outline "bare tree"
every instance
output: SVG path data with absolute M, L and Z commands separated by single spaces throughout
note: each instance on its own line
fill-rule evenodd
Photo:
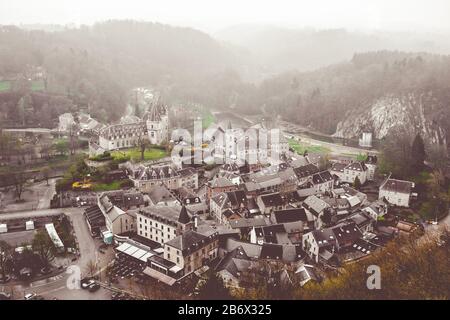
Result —
M 139 135 L 137 143 L 141 154 L 141 161 L 145 160 L 144 159 L 145 153 L 146 147 L 147 149 L 150 145 L 150 142 L 145 134 L 140 134 L 142 135 Z
M 41 171 L 43 177 L 46 181 L 46 184 L 48 187 L 49 183 L 49 179 L 51 171 L 50 167 L 44 167 Z
M 96 274 L 97 270 L 97 265 L 95 261 L 91 260 L 89 260 L 86 266 L 86 271 L 89 276 L 92 277 Z
M 13 184 L 15 188 L 15 193 L 18 200 L 21 200 L 21 197 L 25 188 L 27 180 L 26 174 L 24 172 L 20 171 L 16 171 L 16 172 L 11 173 L 11 179 Z
M 36 234 L 33 239 L 32 243 L 32 247 L 33 251 L 37 253 L 41 259 L 42 263 L 44 264 L 44 268 L 48 268 L 55 257 L 55 247 L 50 237 L 44 230 L 39 230 Z
M 73 155 L 74 155 L 78 144 L 76 132 L 74 125 L 70 125 L 69 130 L 69 146 L 70 154 Z
M 8 243 L 4 241 L 0 241 L 0 270 L 2 278 L 2 279 L 6 279 L 6 266 L 7 262 L 10 257 L 11 253 L 11 247 Z

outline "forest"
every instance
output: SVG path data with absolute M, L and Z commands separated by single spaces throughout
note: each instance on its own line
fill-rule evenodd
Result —
M 128 98 L 128 91 L 135 86 L 172 87 L 181 87 L 205 76 L 221 72 L 229 65 L 233 64 L 233 56 L 206 34 L 187 28 L 178 28 L 160 24 L 128 21 L 109 21 L 92 26 L 69 29 L 51 33 L 37 30 L 25 30 L 12 26 L 0 26 L 0 110 L 3 120 L 26 124 L 26 119 L 38 125 L 49 126 L 48 118 L 38 121 L 33 117 L 44 111 L 49 111 L 45 117 L 53 117 L 74 108 L 84 108 L 89 110 L 93 116 L 103 121 L 113 121 L 118 119 L 124 112 Z M 22 114 L 28 111 L 32 113 L 28 118 Z
M 225 44 L 200 31 L 154 23 L 123 20 L 104 22 L 77 28 L 67 28 L 52 32 L 26 30 L 11 26 L 0 27 L 0 121 L 5 124 L 46 126 L 51 127 L 57 115 L 67 111 L 86 110 L 101 121 L 116 121 L 125 113 L 126 104 L 133 100 L 129 95 L 130 89 L 139 86 L 150 86 L 161 92 L 167 102 L 198 103 L 215 110 L 231 110 L 248 114 L 262 113 L 275 115 L 328 134 L 334 134 L 338 123 L 351 115 L 368 109 L 376 100 L 387 96 L 400 97 L 411 94 L 421 97 L 425 118 L 449 132 L 450 126 L 450 57 L 436 54 L 393 51 L 377 51 L 354 54 L 350 60 L 311 71 L 292 70 L 264 76 L 261 81 L 250 81 L 246 75 L 258 68 L 249 64 L 249 55 L 230 44 Z M 341 32 L 327 34 L 339 36 Z

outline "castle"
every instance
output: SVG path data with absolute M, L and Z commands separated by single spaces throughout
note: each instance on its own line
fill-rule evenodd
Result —
M 169 123 L 168 108 L 159 101 L 151 104 L 150 106 L 143 116 L 141 121 L 130 123 L 120 123 L 107 126 L 100 131 L 98 135 L 89 141 L 89 155 L 94 156 L 102 154 L 106 151 L 110 151 L 123 148 L 130 148 L 138 145 L 140 140 L 146 138 L 150 144 L 160 145 L 168 140 L 169 128 Z

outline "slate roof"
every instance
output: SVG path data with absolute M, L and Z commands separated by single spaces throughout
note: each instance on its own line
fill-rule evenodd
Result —
M 306 222 L 307 220 L 307 216 L 304 208 L 291 208 L 293 209 L 288 209 L 276 211 L 273 213 L 276 223 L 285 223 L 298 221 L 302 221 Z
M 336 163 L 333 163 L 331 167 L 331 171 L 344 172 L 345 167 L 347 167 L 347 164 L 342 163 L 338 162 L 334 162 Z
M 334 233 L 336 240 L 340 245 L 345 244 L 350 242 L 354 242 L 358 239 L 362 237 L 362 233 L 356 225 L 354 221 L 350 223 L 336 226 L 332 228 L 332 232 Z
M 168 202 L 175 201 L 176 199 L 172 193 L 163 185 L 154 185 L 150 190 L 148 194 L 148 195 L 150 199 L 155 205 L 161 202 Z
M 283 205 L 284 201 L 280 193 L 271 193 L 273 194 L 262 195 L 260 196 L 262 201 L 266 207 L 279 206 Z
M 180 235 L 173 239 L 165 243 L 165 245 L 168 245 L 182 251 L 184 255 L 188 254 L 192 252 L 196 251 L 201 248 L 216 240 L 218 234 L 217 232 L 207 236 L 191 230 L 189 230 Z
M 312 164 L 309 164 L 307 165 L 295 168 L 294 167 L 294 171 L 298 178 L 304 178 L 312 175 L 318 172 L 319 172 L 319 168 L 316 166 Z
M 363 171 L 367 171 L 368 168 L 367 167 L 363 161 L 356 161 L 347 165 L 345 169 L 362 172 Z
M 161 219 L 173 224 L 178 222 L 183 224 L 187 223 L 191 221 L 186 219 L 186 215 L 189 216 L 188 211 L 185 207 L 176 206 L 154 205 L 155 206 L 150 206 L 142 208 L 138 212 L 143 215 L 148 217 Z M 181 215 L 181 221 L 179 220 Z
M 262 250 L 262 246 L 260 245 L 254 244 L 247 242 L 236 240 L 237 239 L 228 238 L 224 244 L 223 250 L 224 249 L 229 252 L 240 246 L 243 248 L 247 256 L 253 259 L 258 259 L 260 256 Z
M 380 187 L 380 189 L 392 192 L 402 193 L 406 194 L 410 194 L 414 186 L 414 183 L 409 181 L 400 180 L 394 179 L 387 179 L 385 183 Z
M 283 246 L 281 245 L 264 243 L 262 246 L 261 255 L 260 253 L 260 258 L 265 259 L 281 260 L 283 256 Z
M 190 218 L 189 216 L 185 205 L 183 205 L 180 212 L 179 216 L 178 221 L 179 222 L 183 224 L 185 224 L 189 223 L 191 219 Z
M 328 204 L 324 201 L 313 195 L 306 198 L 304 202 L 303 201 L 303 206 L 316 216 L 319 214 L 328 207 Z
M 235 229 L 240 228 L 245 228 L 263 226 L 267 225 L 267 224 L 264 218 L 243 218 L 235 221 L 231 221 L 230 224 L 231 228 Z
M 225 270 L 234 276 L 238 277 L 240 272 L 244 271 L 251 267 L 252 263 L 246 253 L 242 246 L 238 246 L 233 250 L 228 253 L 219 263 L 216 267 L 216 271 L 220 271 Z
M 330 173 L 329 171 L 322 171 L 324 172 L 317 173 L 312 176 L 312 180 L 314 184 L 320 184 L 328 182 L 332 180 L 333 180 L 333 178 Z
M 192 175 L 196 173 L 193 168 L 186 168 L 178 170 L 171 165 L 167 165 L 147 166 L 141 165 L 134 173 L 134 178 L 141 180 L 157 180 L 176 177 L 187 176 Z
M 274 224 L 276 225 L 271 225 L 259 227 L 255 228 L 255 232 L 257 237 L 262 238 L 264 238 L 264 242 L 267 243 L 278 243 L 277 238 L 277 234 L 280 233 L 286 233 L 286 231 L 283 224 Z
M 312 231 L 312 234 L 317 243 L 319 247 L 319 248 L 324 247 L 332 246 L 336 244 L 336 238 L 331 228 L 328 228 L 324 229 Z
M 234 186 L 236 186 L 230 180 L 220 176 L 215 176 L 212 180 L 208 182 L 209 186 L 213 188 L 229 187 Z

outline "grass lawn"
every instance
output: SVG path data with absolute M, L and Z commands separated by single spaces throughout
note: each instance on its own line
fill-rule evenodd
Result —
M 131 149 L 127 149 L 115 151 L 111 152 L 112 157 L 117 160 L 132 159 L 130 160 L 137 161 L 141 161 L 141 154 L 139 149 L 137 148 L 133 148 Z M 165 157 L 169 154 L 164 150 L 157 148 L 150 148 L 145 150 L 144 155 L 144 161 L 157 160 Z
M 313 145 L 303 142 L 298 141 L 294 139 L 288 139 L 289 147 L 295 150 L 298 154 L 302 154 L 306 151 L 314 153 L 320 153 L 325 154 L 323 153 L 328 153 L 331 151 L 327 148 L 322 146 Z
M 9 81 L 0 81 L 0 92 L 5 92 L 10 90 L 11 86 L 11 82 Z
M 202 125 L 203 129 L 204 129 L 208 128 L 211 124 L 215 122 L 215 118 L 211 112 L 210 110 L 205 108 L 202 115 Z
M 36 81 L 32 81 L 31 86 L 31 90 L 34 91 L 42 91 L 46 88 L 45 87 L 44 81 L 40 80 Z
M 95 191 L 109 191 L 121 189 L 121 186 L 120 181 L 114 181 L 110 183 L 93 183 L 92 190 Z

